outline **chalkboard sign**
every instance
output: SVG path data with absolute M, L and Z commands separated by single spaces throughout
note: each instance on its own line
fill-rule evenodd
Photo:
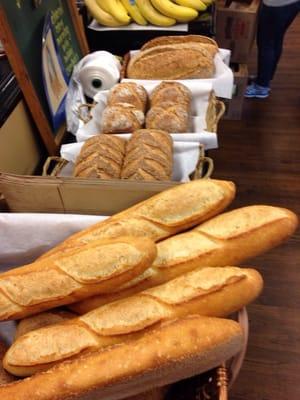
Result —
M 65 126 L 54 127 L 44 87 L 42 69 L 42 43 L 44 24 L 47 16 L 50 16 L 53 33 L 64 69 L 69 79 L 74 65 L 89 51 L 80 22 L 79 17 L 74 0 L 0 0 L 0 35 L 6 52 L 37 126 L 50 154 L 56 153 Z

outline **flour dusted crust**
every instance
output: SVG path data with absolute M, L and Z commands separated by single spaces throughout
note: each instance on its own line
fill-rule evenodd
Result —
M 157 129 L 164 130 L 170 133 L 182 133 L 190 131 L 189 127 L 190 123 L 189 107 L 185 104 L 179 104 L 172 101 L 166 101 L 153 106 L 148 112 L 146 118 L 146 128 L 151 129 Z
M 125 133 L 132 132 L 137 129 L 139 129 L 143 126 L 145 118 L 143 112 L 131 104 L 127 103 L 117 103 L 111 106 L 107 106 L 104 110 L 102 115 L 101 128 L 102 133 Z
M 137 84 L 133 82 L 121 82 L 113 87 L 110 91 L 108 95 L 107 104 L 109 106 L 114 105 L 118 103 L 127 103 L 132 105 L 143 112 L 147 111 L 146 110 L 147 102 L 148 95 L 145 89 L 142 85 Z
M 162 103 L 170 101 L 174 103 L 186 105 L 189 109 L 191 102 L 192 98 L 192 94 L 190 90 L 186 86 L 179 82 L 172 82 L 164 81 L 157 85 L 151 94 L 150 99 L 150 103 L 151 107 L 158 105 Z

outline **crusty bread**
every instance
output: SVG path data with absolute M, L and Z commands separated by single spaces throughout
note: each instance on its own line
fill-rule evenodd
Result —
M 6 371 L 4 369 L 2 364 L 3 358 L 7 350 L 7 346 L 1 341 L 0 342 L 0 386 L 14 381 L 15 379 L 15 377 L 10 374 Z
M 131 139 L 127 144 L 126 148 L 127 154 L 140 146 L 141 144 L 157 148 L 159 144 L 160 150 L 165 154 L 169 161 L 172 161 L 173 141 L 170 135 L 166 134 L 166 132 L 161 130 L 149 129 L 141 129 L 135 131 L 132 135 Z
M 169 282 L 124 299 L 96 309 L 80 317 L 55 325 L 29 332 L 15 341 L 5 356 L 3 364 L 6 370 L 16 375 L 25 376 L 47 369 L 54 363 L 95 349 L 130 340 L 153 329 L 156 325 L 170 319 L 176 318 L 196 313 L 200 315 L 224 317 L 244 307 L 257 297 L 263 286 L 262 279 L 258 272 L 252 269 L 242 269 L 234 267 L 223 267 L 221 268 L 209 268 L 199 269 L 183 275 Z
M 218 45 L 213 39 L 206 36 L 198 35 L 180 35 L 178 36 L 160 36 L 150 40 L 142 46 L 141 51 L 143 51 L 156 46 L 174 44 L 188 43 L 189 44 L 194 43 L 201 44 L 214 56 L 218 51 Z
M 154 129 L 163 130 L 170 133 L 180 133 L 189 132 L 190 128 L 189 107 L 185 104 L 174 103 L 173 101 L 165 101 L 167 102 L 160 103 L 152 107 L 148 112 L 146 116 L 146 129 Z
M 215 70 L 214 60 L 212 55 L 205 47 L 200 44 L 190 43 L 176 43 L 178 44 L 163 45 L 157 46 L 141 51 L 130 59 L 127 69 L 127 77 L 133 79 L 173 80 L 192 78 L 209 78 L 213 77 Z
M 242 346 L 242 332 L 238 323 L 234 321 L 207 317 L 192 316 L 169 322 L 135 340 L 102 350 L 93 352 L 60 364 L 45 372 L 36 374 L 30 378 L 0 387 L 0 400 L 60 400 L 74 398 L 81 395 L 80 399 L 116 400 L 130 396 L 198 374 L 217 366 L 240 351 Z
M 73 235 L 62 243 L 46 253 L 42 258 L 61 255 L 73 248 L 92 241 L 103 238 L 115 237 L 125 235 L 145 237 L 149 237 L 157 241 L 194 226 L 205 220 L 206 220 L 222 211 L 233 199 L 235 195 L 235 186 L 231 181 L 209 180 L 199 179 L 201 180 L 194 181 L 179 185 L 158 194 L 132 207 L 86 229 Z
M 101 126 L 101 132 L 106 134 L 119 133 L 123 133 L 132 132 L 137 129 L 139 129 L 143 126 L 145 118 L 143 112 L 131 104 L 125 103 L 117 103 L 106 107 L 102 113 Z
M 153 241 L 147 238 L 129 237 L 121 237 L 114 239 L 104 239 L 73 250 L 61 257 L 54 257 L 49 260 L 39 260 L 31 264 L 10 270 L 0 275 L 0 320 L 17 319 L 43 311 L 58 306 L 68 304 L 93 295 L 110 291 L 140 274 L 151 265 L 156 255 L 156 247 Z
M 179 82 L 168 81 L 164 81 L 154 88 L 154 89 L 150 96 L 150 106 L 152 107 L 159 104 L 171 101 L 171 102 L 186 105 L 189 109 L 191 102 L 192 98 L 192 94 L 190 90 L 186 86 Z
M 18 322 L 16 329 L 15 336 L 15 340 L 26 333 L 46 326 L 56 324 L 76 317 L 76 314 L 68 311 L 62 310 L 56 309 L 58 310 L 50 310 L 47 312 L 43 312 L 23 319 Z
M 238 265 L 264 252 L 277 245 L 290 236 L 295 230 L 297 226 L 297 216 L 290 211 L 282 208 L 258 205 L 245 207 L 225 213 L 213 218 L 190 231 L 172 237 L 157 244 L 158 255 L 152 266 L 140 276 L 122 286 L 113 293 L 102 296 L 91 297 L 77 304 L 72 304 L 72 309 L 79 313 L 84 313 L 102 305 L 134 294 L 167 281 L 185 272 L 200 267 L 234 265 Z
M 119 103 L 127 103 L 132 105 L 136 108 L 144 112 L 146 111 L 148 95 L 145 89 L 142 85 L 137 84 L 133 82 L 121 82 L 113 87 L 108 94 L 107 103 L 110 106 Z

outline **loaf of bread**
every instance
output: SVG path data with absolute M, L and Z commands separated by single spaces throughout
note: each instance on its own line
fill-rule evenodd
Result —
M 184 85 L 178 82 L 167 81 L 163 81 L 154 89 L 150 96 L 150 105 L 151 107 L 167 102 L 172 102 L 178 104 L 186 105 L 186 108 L 189 110 L 192 98 L 192 94 L 190 90 Z
M 157 46 L 175 44 L 179 44 L 183 43 L 190 44 L 200 44 L 206 48 L 213 56 L 218 52 L 218 46 L 216 42 L 212 39 L 206 36 L 198 35 L 181 35 L 177 36 L 160 36 L 150 40 L 142 46 L 141 51 L 143 51 Z
M 149 237 L 156 242 L 162 239 L 194 226 L 207 219 L 217 214 L 226 208 L 234 198 L 235 194 L 235 186 L 231 181 L 211 180 L 207 180 L 201 179 L 176 186 L 160 193 L 136 205 L 86 229 L 71 236 L 62 243 L 46 253 L 42 258 L 53 256 L 61 255 L 73 248 L 100 239 L 126 235 L 144 237 Z M 154 139 L 149 137 L 149 143 Z
M 137 84 L 133 82 L 121 82 L 113 87 L 108 94 L 107 103 L 108 106 L 114 105 L 118 103 L 125 103 L 133 105 L 136 109 L 141 110 L 144 114 L 146 110 L 148 96 L 145 88 L 141 85 Z
M 261 291 L 263 285 L 261 276 L 254 269 L 242 269 L 233 267 L 198 269 L 183 275 L 162 285 L 147 290 L 136 295 L 98 308 L 80 317 L 55 325 L 29 332 L 16 340 L 7 352 L 3 361 L 4 368 L 11 373 L 18 376 L 28 376 L 46 369 L 58 362 L 82 353 L 133 339 L 150 330 L 158 324 L 168 320 L 196 313 L 200 315 L 221 317 L 229 315 L 245 306 L 255 299 Z
M 72 304 L 72 309 L 79 313 L 85 313 L 99 306 L 134 294 L 167 281 L 183 273 L 201 267 L 214 266 L 238 265 L 274 247 L 290 236 L 295 230 L 297 226 L 297 216 L 290 211 L 282 208 L 268 206 L 256 205 L 241 208 L 219 215 L 200 225 L 192 230 L 172 237 L 157 244 L 158 255 L 151 267 L 140 276 L 119 288 L 114 293 L 89 298 L 77 304 Z
M 177 44 L 160 45 L 146 49 L 131 57 L 127 69 L 127 77 L 133 79 L 173 80 L 192 78 L 209 78 L 213 77 L 215 70 L 214 57 L 207 48 L 200 43 L 175 43 Z
M 3 358 L 7 350 L 7 346 L 1 341 L 0 342 L 0 386 L 14 381 L 15 379 L 16 378 L 4 370 L 2 363 L 3 362 Z
M 76 161 L 73 175 L 76 177 L 91 177 L 103 179 L 119 179 L 121 175 L 121 171 L 125 154 L 125 149 L 126 141 L 118 137 L 112 135 L 100 134 L 101 135 L 94 136 L 88 139 L 84 144 Z
M 68 304 L 93 295 L 110 291 L 140 274 L 151 265 L 156 255 L 156 247 L 153 241 L 147 238 L 129 237 L 121 237 L 114 239 L 105 239 L 74 249 L 67 254 L 60 257 L 54 257 L 48 260 L 39 260 L 31 264 L 10 270 L 0 275 L 0 320 L 19 319 L 58 306 Z
M 68 320 L 77 316 L 76 314 L 68 311 L 62 310 L 56 309 L 58 310 L 50 310 L 47 312 L 43 312 L 23 319 L 18 322 L 16 329 L 15 336 L 15 340 L 26 333 L 46 326 L 56 324 Z
M 128 143 L 121 176 L 123 179 L 150 180 L 157 180 L 162 181 L 171 180 L 173 165 L 173 148 L 171 136 L 167 132 L 163 131 L 142 129 L 133 133 Z M 150 135 L 152 140 L 150 145 L 148 139 Z
M 182 133 L 190 131 L 190 111 L 186 104 L 179 104 L 172 101 L 167 101 L 151 107 L 146 116 L 146 129 L 154 129 L 163 130 L 170 133 Z
M 29 378 L 7 385 L 0 387 L 0 400 L 60 400 L 80 397 L 81 399 L 116 400 L 127 397 L 201 373 L 217 366 L 237 353 L 241 350 L 243 340 L 241 328 L 237 322 L 223 319 L 197 316 L 192 316 L 169 322 L 148 333 L 137 339 L 78 357 L 59 364 L 45 372 L 39 373 Z
M 105 108 L 102 114 L 101 125 L 101 132 L 106 134 L 119 133 L 129 133 L 135 130 L 142 128 L 145 121 L 145 117 L 143 112 L 131 104 L 125 103 L 115 103 L 114 105 L 108 106 Z

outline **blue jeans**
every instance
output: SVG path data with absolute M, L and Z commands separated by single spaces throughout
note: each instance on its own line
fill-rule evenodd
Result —
M 286 6 L 276 7 L 272 7 L 262 4 L 259 15 L 258 22 L 257 40 L 258 54 L 258 69 L 256 83 L 259 85 L 269 87 L 270 83 L 275 73 L 278 62 L 281 56 L 284 36 L 288 28 L 296 17 L 300 10 L 300 1 L 296 2 Z

